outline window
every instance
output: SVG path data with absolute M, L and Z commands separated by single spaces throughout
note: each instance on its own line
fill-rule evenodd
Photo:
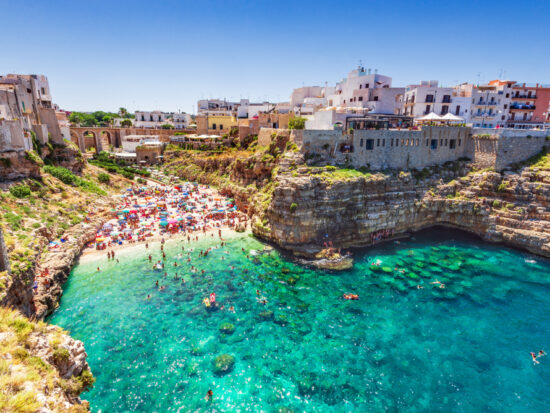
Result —
M 449 95 L 444 95 L 443 98 L 442 102 L 445 103 L 451 103 L 451 96 Z
M 43 86 L 41 89 L 41 93 L 44 94 L 46 94 L 45 88 Z M 529 93 L 530 95 L 530 92 Z
M 429 144 L 429 140 L 427 138 L 426 140 L 426 146 L 430 145 Z
M 419 146 L 419 139 L 416 139 L 416 146 Z
M 373 150 L 374 146 L 374 139 L 367 139 L 366 142 L 366 149 L 369 150 Z
M 460 105 L 457 105 L 455 112 L 455 116 L 456 115 L 458 116 L 460 112 Z
M 401 146 L 404 146 L 404 139 L 401 139 Z
M 431 105 L 426 105 L 426 109 L 425 110 L 426 114 L 430 112 L 431 108 Z
M 32 93 L 31 89 L 27 88 L 27 93 L 30 93 L 28 94 Z
M 360 84 L 360 89 L 362 89 L 362 84 Z
M 145 121 L 145 118 L 143 114 L 141 117 L 142 122 L 143 121 Z
M 363 101 L 363 97 L 361 95 L 358 100 L 361 101 Z
M 363 147 L 363 138 L 361 138 L 360 141 L 360 147 Z
M 442 105 L 442 110 L 441 114 L 444 115 L 448 113 L 448 110 L 449 106 L 445 105 L 443 107 Z
M 399 145 L 399 139 L 395 139 L 395 146 L 398 147 Z
M 374 100 L 373 98 L 374 101 L 378 101 L 378 96 L 374 96 Z
M 437 149 L 437 139 L 433 139 L 431 140 L 431 144 L 430 148 L 433 150 Z
M 379 147 L 380 145 L 380 140 L 378 137 L 377 141 L 377 145 L 375 146 Z
M 445 146 L 448 146 L 448 139 L 445 139 L 445 144 L 444 142 Z
M 394 139 L 391 139 L 390 146 L 391 147 L 395 146 L 394 145 Z
M 509 105 L 505 104 L 504 107 L 504 109 L 507 109 L 507 106 Z
M 461 146 L 461 139 L 459 139 L 458 142 L 458 146 Z
M 385 147 L 385 139 L 382 139 L 382 146 Z
M 505 98 L 509 98 L 510 96 L 510 95 L 508 92 L 505 96 L 507 97 Z
M 455 149 L 456 145 L 456 141 L 455 139 L 451 139 L 449 142 L 449 148 L 451 149 Z
M 427 96 L 426 94 L 426 98 L 425 101 L 428 102 L 434 102 L 434 95 L 428 94 Z
M 212 129 L 215 130 L 216 130 L 216 126 L 215 122 L 212 126 Z
M 151 114 L 150 116 L 150 120 L 152 123 L 153 119 L 153 117 Z
M 365 88 L 369 88 L 369 84 L 368 82 L 365 86 Z
M 505 120 L 505 116 L 504 115 L 500 118 L 503 120 Z

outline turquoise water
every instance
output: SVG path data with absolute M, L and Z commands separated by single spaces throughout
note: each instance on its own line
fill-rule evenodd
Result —
M 166 263 L 168 278 L 152 270 L 146 255 L 153 250 L 153 261 L 161 259 L 159 247 L 119 254 L 119 265 L 106 259 L 77 265 L 66 285 L 60 308 L 49 320 L 67 329 L 76 338 L 84 341 L 97 384 L 82 397 L 90 401 L 93 411 L 111 412 L 236 411 L 288 411 L 363 412 L 368 411 L 547 412 L 550 398 L 550 356 L 542 357 L 538 366 L 531 362 L 529 351 L 550 350 L 550 262 L 499 246 L 485 244 L 463 234 L 445 230 L 419 233 L 411 240 L 355 252 L 356 266 L 350 271 L 333 273 L 305 268 L 286 259 L 276 251 L 252 255 L 251 250 L 263 250 L 263 244 L 246 234 L 230 239 L 225 247 L 212 251 L 207 258 L 199 258 L 199 250 L 220 242 L 209 238 L 194 244 L 170 241 Z M 233 369 L 225 374 L 214 373 L 213 359 L 224 353 L 234 357 Z M 214 290 L 225 310 L 207 311 L 201 300 Z M 182 259 L 177 269 L 172 266 L 181 246 L 194 248 L 191 264 Z M 360 294 L 359 301 L 345 301 L 339 298 L 345 291 Z M 231 335 L 219 331 L 223 322 L 235 325 Z M 184 273 L 185 285 L 172 279 L 175 272 Z M 190 265 L 205 269 L 205 274 L 191 274 Z M 211 403 L 203 399 L 209 389 L 215 394 Z M 163 292 L 155 289 L 156 280 L 167 287 Z M 257 302 L 257 288 L 268 303 Z M 235 313 L 228 312 L 228 305 L 235 305 Z M 444 289 L 433 281 L 445 283 Z

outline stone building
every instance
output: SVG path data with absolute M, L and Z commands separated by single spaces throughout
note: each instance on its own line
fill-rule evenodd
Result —
M 0 151 L 10 150 L 16 148 L 29 149 L 33 147 L 30 138 L 30 131 L 34 132 L 39 142 L 44 144 L 51 138 L 53 142 L 63 143 L 63 136 L 52 100 L 48 80 L 44 75 L 29 75 L 9 74 L 0 77 L 0 120 L 1 124 L 0 129 L 0 142 L 3 142 Z
M 307 160 L 314 163 L 327 164 L 347 164 L 356 168 L 364 167 L 373 170 L 395 169 L 397 170 L 422 169 L 429 166 L 440 165 L 463 158 L 469 158 L 482 167 L 492 167 L 499 171 L 510 165 L 524 160 L 540 152 L 544 146 L 546 133 L 542 131 L 527 131 L 507 129 L 493 129 L 452 126 L 425 126 L 418 130 L 354 130 L 349 133 L 336 130 L 293 130 L 291 136 Z M 266 134 L 262 140 L 270 139 Z

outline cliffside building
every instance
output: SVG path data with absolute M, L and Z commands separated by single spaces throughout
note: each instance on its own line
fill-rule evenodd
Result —
M 38 141 L 44 144 L 51 138 L 53 142 L 62 143 L 64 136 L 61 130 L 56 110 L 53 104 L 48 81 L 44 75 L 31 75 L 9 74 L 0 77 L 0 151 L 21 150 L 28 150 L 32 148 L 31 131 L 35 133 Z

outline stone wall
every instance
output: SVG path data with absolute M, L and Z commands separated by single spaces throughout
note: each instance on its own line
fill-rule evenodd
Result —
M 347 132 L 335 130 L 308 130 L 292 131 L 292 139 L 300 148 L 305 157 L 310 163 L 325 164 L 346 164 L 356 168 L 364 167 L 374 170 L 396 169 L 400 170 L 419 169 L 458 160 L 465 157 L 472 159 L 477 166 L 484 168 L 490 167 L 499 170 L 539 153 L 545 144 L 546 132 L 503 129 L 472 129 L 468 127 L 438 126 L 425 126 L 420 130 L 358 130 Z M 272 133 L 276 130 L 270 129 L 264 132 L 267 143 L 267 133 Z
M 258 146 L 269 146 L 272 141 L 274 136 L 279 136 L 290 137 L 292 132 L 288 129 L 264 128 L 260 128 L 258 135 Z
M 0 272 L 6 271 L 9 275 L 11 272 L 10 263 L 5 244 L 3 232 L 3 230 L 0 226 Z
M 539 153 L 543 149 L 547 132 L 541 131 L 519 131 L 507 130 L 499 137 L 498 146 L 498 150 L 495 165 L 495 170 L 499 171 L 512 164 L 523 161 Z

